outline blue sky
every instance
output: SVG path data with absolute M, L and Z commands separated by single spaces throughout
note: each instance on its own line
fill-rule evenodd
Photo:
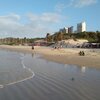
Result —
M 65 27 L 74 26 L 74 30 L 76 30 L 77 23 L 79 23 L 83 21 L 86 21 L 87 27 L 87 31 L 95 31 L 99 30 L 100 32 L 100 10 L 99 12 L 100 6 L 100 1 L 98 0 L 0 0 L 0 36 L 1 38 L 6 37 L 44 37 L 48 32 L 53 34 L 55 32 L 60 30 L 58 29 Z

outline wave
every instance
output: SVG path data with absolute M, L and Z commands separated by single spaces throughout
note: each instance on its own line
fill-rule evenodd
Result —
M 21 80 L 20 80 L 13 82 L 3 85 L 0 85 L 0 88 L 4 88 L 4 86 L 12 85 L 18 83 L 25 81 L 34 77 L 35 75 L 35 73 L 29 68 L 25 66 L 24 61 L 24 55 L 21 54 L 20 57 L 21 55 L 20 60 L 21 58 L 21 62 L 23 69 L 24 69 L 28 70 L 31 74 L 32 72 L 32 75 L 28 77 Z
M 5 85 L 0 85 L 0 88 L 3 88 L 4 86 Z

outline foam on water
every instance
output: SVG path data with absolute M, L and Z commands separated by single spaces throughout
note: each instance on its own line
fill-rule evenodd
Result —
M 5 86 L 1 85 L 0 84 L 0 88 L 3 88 Z
M 35 74 L 31 69 L 26 67 L 24 63 L 24 59 L 23 61 L 24 57 L 24 55 L 23 54 L 19 55 L 21 56 L 20 59 L 21 59 L 21 63 L 23 68 L 24 69 L 28 70 L 31 74 L 32 72 L 32 75 L 28 77 L 21 80 L 20 80 L 6 84 L 4 85 L 0 84 L 0 88 L 4 88 L 4 86 L 12 85 L 18 83 L 25 81 L 34 77 L 35 75 Z

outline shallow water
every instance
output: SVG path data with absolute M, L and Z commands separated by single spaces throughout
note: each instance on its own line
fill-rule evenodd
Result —
M 16 52 L 12 52 L 8 51 L 0 50 L 0 86 L 1 84 L 0 93 L 0 100 L 100 100 L 100 71 L 99 69 L 89 68 L 84 66 L 82 67 L 75 66 L 73 65 L 61 64 L 57 63 L 42 59 L 40 56 L 41 55 L 33 54 L 21 54 Z

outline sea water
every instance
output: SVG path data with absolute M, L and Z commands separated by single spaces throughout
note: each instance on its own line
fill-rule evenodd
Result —
M 52 62 L 44 59 L 39 55 L 32 53 L 34 54 L 25 54 L 17 52 L 13 52 L 5 50 L 0 50 L 0 100 L 100 100 L 100 70 L 98 69 L 92 68 L 85 66 L 80 66 L 63 64 Z

